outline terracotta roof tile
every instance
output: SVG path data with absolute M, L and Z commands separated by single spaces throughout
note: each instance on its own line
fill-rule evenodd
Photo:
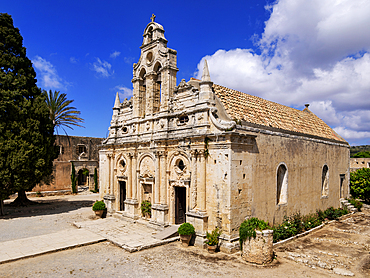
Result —
M 254 124 L 281 129 L 289 131 L 297 132 L 339 141 L 347 142 L 342 138 L 322 120 L 306 108 L 302 111 L 263 99 L 259 97 L 246 94 L 238 91 L 214 84 L 213 89 L 216 95 L 223 104 L 228 114 L 231 118 L 240 120 Z

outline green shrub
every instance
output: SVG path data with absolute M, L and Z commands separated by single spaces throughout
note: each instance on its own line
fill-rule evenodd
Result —
M 322 221 L 317 213 L 314 213 L 307 215 L 302 218 L 302 221 L 304 226 L 304 230 L 309 230 L 322 224 Z
M 141 211 L 143 216 L 149 215 L 150 218 L 151 216 L 151 202 L 147 200 L 143 200 L 145 201 L 142 201 L 141 206 Z
M 300 233 L 306 230 L 306 226 L 311 228 L 314 227 L 313 222 L 317 223 L 316 219 L 316 215 L 306 216 L 307 220 L 309 218 L 308 222 L 306 223 L 303 221 L 304 219 L 298 211 L 297 213 L 296 213 L 289 217 L 285 216 L 282 224 L 273 227 L 274 233 L 274 242 L 288 238 Z
M 98 183 L 98 182 L 97 167 L 96 169 L 95 167 L 94 172 L 94 189 L 95 193 L 99 192 Z
M 360 211 L 361 211 L 362 206 L 363 206 L 362 202 L 352 198 L 348 199 L 348 200 L 350 204 L 351 204 Z
M 75 194 L 77 193 L 77 187 L 76 183 L 77 179 L 75 171 L 75 167 L 73 162 L 70 163 L 72 163 L 71 178 L 72 189 L 72 193 Z
M 272 227 L 273 231 L 273 241 L 275 242 L 289 238 L 305 231 L 307 231 L 322 224 L 323 221 L 328 220 L 334 220 L 339 218 L 339 217 L 348 213 L 348 210 L 339 208 L 337 210 L 331 207 L 324 211 L 318 209 L 316 212 L 302 217 L 299 212 L 294 214 L 289 217 L 285 216 L 283 222 L 279 225 Z
M 271 229 L 268 224 L 264 221 L 253 217 L 241 223 L 239 230 L 239 237 L 240 247 L 242 250 L 243 241 L 252 237 L 256 238 L 256 230 L 260 230 L 261 231 L 267 229 Z
M 178 234 L 181 235 L 191 235 L 195 233 L 195 230 L 193 225 L 189 223 L 183 223 L 183 225 L 182 223 L 178 229 Z
M 104 201 L 96 201 L 93 206 L 92 209 L 94 211 L 103 210 L 107 209 L 106 208 Z
M 370 152 L 368 151 L 362 151 L 360 152 L 359 152 L 353 155 L 354 158 L 370 158 Z
M 348 210 L 346 209 L 340 209 L 342 208 L 335 209 L 332 207 L 331 207 L 324 211 L 324 215 L 326 219 L 331 220 L 335 220 L 342 216 L 343 215 L 348 214 Z
M 219 239 L 218 239 L 221 234 L 221 230 L 220 232 L 218 228 L 215 229 L 210 233 L 207 232 L 206 235 L 207 240 L 206 243 L 207 244 L 211 246 L 214 246 L 218 245 Z
M 370 202 L 370 168 L 363 168 L 358 170 L 350 173 L 350 192 L 353 197 L 354 198 L 363 200 L 368 203 Z

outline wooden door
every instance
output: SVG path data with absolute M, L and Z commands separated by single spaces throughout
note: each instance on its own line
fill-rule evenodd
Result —
M 126 200 L 126 182 L 124 181 L 119 181 L 120 191 L 120 211 L 124 211 L 125 209 L 125 205 L 124 201 Z
M 175 187 L 175 224 L 181 224 L 186 222 L 186 188 L 184 187 Z

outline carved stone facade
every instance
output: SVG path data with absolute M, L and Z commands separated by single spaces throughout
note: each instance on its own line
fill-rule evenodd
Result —
M 152 205 L 151 223 L 164 227 L 168 225 L 189 222 L 196 226 L 196 244 L 203 245 L 206 232 L 218 227 L 222 230 L 221 250 L 232 252 L 238 249 L 238 227 L 246 217 L 258 217 L 273 224 L 281 222 L 284 216 L 299 211 L 304 214 L 332 206 L 340 207 L 340 199 L 348 196 L 349 174 L 349 145 L 329 127 L 306 108 L 303 112 L 214 84 L 211 80 L 206 60 L 201 80 L 192 79 L 186 83 L 184 79 L 176 87 L 176 51 L 168 48 L 162 25 L 152 21 L 145 27 L 139 62 L 134 64 L 133 75 L 133 97 L 121 103 L 117 93 L 108 137 L 100 147 L 100 194 L 105 200 L 111 213 L 118 213 L 134 219 L 141 217 L 140 205 L 143 200 L 149 200 Z

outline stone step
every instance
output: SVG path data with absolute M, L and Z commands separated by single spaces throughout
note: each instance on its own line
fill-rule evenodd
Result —
M 162 240 L 177 236 L 178 236 L 177 229 L 178 231 L 179 225 L 173 225 L 164 229 L 164 230 L 152 235 L 152 237 L 158 239 Z

